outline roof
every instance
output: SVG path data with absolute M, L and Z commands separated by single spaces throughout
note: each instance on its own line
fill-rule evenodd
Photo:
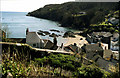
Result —
M 69 51 L 70 50 L 74 52 L 81 52 L 81 49 L 80 48 L 76 46 L 71 44 L 71 45 L 65 47 L 65 50 Z
M 51 49 L 53 47 L 53 43 L 49 40 L 43 39 L 44 43 L 44 48 L 47 49 Z
M 104 53 L 103 58 L 111 58 L 112 53 L 113 54 L 111 50 L 104 50 Z
M 113 37 L 110 39 L 115 42 L 119 40 L 119 33 L 113 33 Z
M 95 53 L 91 52 L 92 53 L 86 53 L 86 58 L 87 58 L 94 61 L 98 66 L 104 69 L 109 72 L 112 72 L 109 70 L 109 66 L 113 65 L 114 67 L 116 65 L 117 61 L 113 60 L 114 61 L 108 61 L 104 59 L 99 55 Z M 110 50 L 106 50 L 106 52 L 108 51 Z
M 115 41 L 117 42 L 112 42 L 112 45 L 115 46 L 119 46 L 119 41 Z
M 99 38 L 97 37 L 109 37 L 113 35 L 109 32 L 94 32 L 90 34 L 91 36 Z
M 113 33 L 113 37 L 118 38 L 119 37 L 119 33 Z
M 28 32 L 31 33 L 37 33 L 35 32 Z
M 102 49 L 101 44 L 100 46 L 98 42 L 97 44 L 88 44 L 84 46 L 85 51 L 88 52 L 94 52 L 103 51 L 103 47 Z
M 114 61 L 110 62 L 112 61 L 108 61 L 104 59 L 99 55 L 94 53 L 87 53 L 86 58 L 87 58 L 94 61 L 98 66 L 104 69 L 109 72 L 112 72 L 109 70 L 109 66 L 113 65 L 114 67 L 116 65 L 117 61 L 112 60 Z
M 94 55 L 94 57 L 92 58 L 93 62 L 94 60 L 96 63 L 99 58 L 103 58 L 99 55 L 98 54 Z
M 86 53 L 86 58 L 91 59 L 97 54 L 95 53 L 91 52 L 93 53 Z

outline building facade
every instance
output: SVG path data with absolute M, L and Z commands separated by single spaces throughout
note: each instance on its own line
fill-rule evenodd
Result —
M 39 48 L 43 48 L 44 46 L 44 42 L 37 33 L 38 32 L 27 32 L 26 35 L 26 43 L 33 47 Z

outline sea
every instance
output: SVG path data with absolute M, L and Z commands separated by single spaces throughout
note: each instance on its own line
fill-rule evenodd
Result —
M 3 30 L 7 32 L 7 37 L 10 38 L 25 38 L 26 36 L 26 29 L 28 28 L 31 32 L 40 30 L 45 31 L 47 31 L 52 32 L 50 31 L 49 30 L 53 29 L 58 30 L 64 32 L 69 31 L 72 29 L 61 27 L 60 28 L 60 24 L 57 22 L 52 21 L 44 19 L 32 17 L 30 16 L 26 16 L 27 12 L 4 12 L 2 11 L 0 16 L 1 20 L 1 25 Z
M 62 25 L 57 22 L 44 19 L 32 17 L 30 16 L 26 16 L 27 14 L 27 12 L 6 12 L 2 11 L 1 13 L 0 11 L 0 15 L 1 23 L 0 21 L 1 25 L 0 23 L 1 26 L 0 26 L 2 30 L 4 30 L 6 33 L 6 37 L 9 38 L 26 38 L 26 29 L 28 28 L 30 32 L 35 32 L 40 30 L 45 31 L 49 31 L 50 33 L 54 33 L 59 35 L 63 35 L 66 31 L 71 31 L 73 30 L 68 28 L 62 27 L 60 26 Z M 49 39 L 51 40 L 54 39 L 48 36 L 41 36 L 42 39 Z M 65 38 L 63 41 L 62 37 L 57 38 L 59 39 L 60 42 L 61 40 L 60 44 L 62 43 L 66 43 L 66 42 Z M 51 31 L 50 30 L 53 29 L 58 30 L 61 32 L 59 33 Z

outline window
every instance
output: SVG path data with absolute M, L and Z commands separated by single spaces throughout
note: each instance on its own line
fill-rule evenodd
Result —
M 33 44 L 33 47 L 36 47 L 36 44 Z

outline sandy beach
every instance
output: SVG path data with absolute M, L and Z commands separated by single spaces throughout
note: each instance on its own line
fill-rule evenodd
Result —
M 85 37 L 79 36 L 80 35 L 75 35 L 76 38 L 72 38 L 70 37 L 66 38 L 67 42 L 67 43 L 64 44 L 64 46 L 68 46 L 68 45 L 76 43 L 78 47 L 82 47 L 83 45 L 88 43 Z

